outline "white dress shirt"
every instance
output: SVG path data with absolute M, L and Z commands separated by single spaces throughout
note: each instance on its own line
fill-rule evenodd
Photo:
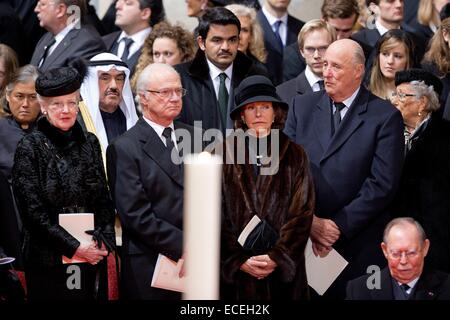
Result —
M 323 81 L 323 79 L 314 74 L 309 66 L 306 66 L 305 72 L 305 76 L 313 91 L 313 92 L 320 91 L 320 87 L 318 83 L 318 81 Z
M 123 53 L 125 49 L 125 42 L 121 40 L 126 37 L 130 38 L 134 41 L 133 42 L 130 46 L 129 50 L 129 54 L 127 58 L 128 59 L 140 49 L 143 45 L 147 37 L 151 32 L 152 28 L 148 26 L 148 28 L 142 30 L 132 35 L 127 35 L 123 30 L 117 40 L 118 46 L 117 57 L 121 58 Z
M 341 120 L 345 119 L 344 118 L 344 117 L 355 99 L 360 90 L 360 87 L 358 87 L 358 88 L 350 97 L 343 101 L 341 102 L 344 103 L 346 107 L 341 110 L 340 112 L 341 116 Z M 333 104 L 333 115 L 336 110 L 336 108 Z
M 265 16 L 267 19 L 274 32 L 275 32 L 275 25 L 276 21 L 281 20 L 282 22 L 279 28 L 279 33 L 284 46 L 286 46 L 287 36 L 287 27 L 288 15 L 287 13 L 281 17 L 279 18 L 274 16 L 269 13 L 267 9 L 263 5 L 262 11 Z
M 155 131 L 165 146 L 167 146 L 166 139 L 163 135 L 162 136 L 164 130 L 166 127 L 152 121 L 143 116 L 143 118 Z M 168 126 L 173 129 L 172 130 L 171 134 L 171 138 L 174 144 L 176 149 L 178 150 L 177 141 L 173 122 Z
M 210 76 L 212 80 L 214 87 L 215 93 L 218 100 L 218 95 L 220 84 L 220 79 L 219 75 L 224 72 L 227 76 L 227 77 L 225 81 L 225 85 L 229 94 L 230 94 L 231 82 L 233 66 L 233 63 L 225 70 L 224 71 L 215 66 L 215 65 L 206 58 L 206 59 L 209 69 Z

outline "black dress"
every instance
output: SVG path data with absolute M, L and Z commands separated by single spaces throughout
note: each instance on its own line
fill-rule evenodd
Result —
M 23 252 L 28 293 L 29 299 L 81 299 L 106 298 L 107 293 L 106 268 L 106 259 L 96 266 L 86 263 L 77 265 L 79 269 L 69 264 L 62 264 L 62 255 L 72 258 L 80 243 L 58 224 L 58 214 L 65 212 L 94 212 L 95 229 L 100 228 L 108 233 L 110 242 L 114 242 L 114 210 L 107 186 L 99 142 L 92 133 L 84 134 L 77 121 L 69 132 L 63 132 L 51 125 L 44 117 L 38 121 L 37 129 L 19 142 L 15 156 L 13 171 L 13 186 L 24 227 L 24 241 Z M 98 289 L 96 289 L 96 276 L 100 278 Z

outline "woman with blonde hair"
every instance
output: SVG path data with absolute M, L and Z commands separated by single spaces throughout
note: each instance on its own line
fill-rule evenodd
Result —
M 131 85 L 134 93 L 135 92 L 137 81 L 142 70 L 148 65 L 152 63 L 165 63 L 173 66 L 174 65 L 191 60 L 194 56 L 195 52 L 195 46 L 193 37 L 191 33 L 180 26 L 176 25 L 172 25 L 166 22 L 161 22 L 156 25 L 145 41 L 141 54 L 133 76 L 131 80 Z
M 262 29 L 256 17 L 256 9 L 239 4 L 232 4 L 224 7 L 234 13 L 238 18 L 241 25 L 241 29 L 239 37 L 239 45 L 238 50 L 244 53 L 254 61 L 256 60 L 262 63 L 266 62 L 267 54 L 264 44 L 264 38 Z
M 430 42 L 429 48 L 425 55 L 422 65 L 423 69 L 431 72 L 440 78 L 444 86 L 442 97 L 446 98 L 448 96 L 450 87 L 450 18 L 443 20 L 440 26 L 432 38 Z
M 392 94 L 395 90 L 395 73 L 398 71 L 405 70 L 413 66 L 413 44 L 410 38 L 404 31 L 397 29 L 392 29 L 384 34 L 378 41 L 375 50 L 376 53 L 371 70 L 369 79 L 368 88 L 372 93 L 384 99 L 390 99 Z
M 445 5 L 450 2 L 450 0 L 420 0 L 417 15 L 417 20 L 411 25 L 415 33 L 426 41 L 426 44 L 430 40 L 437 30 L 441 23 L 440 12 Z

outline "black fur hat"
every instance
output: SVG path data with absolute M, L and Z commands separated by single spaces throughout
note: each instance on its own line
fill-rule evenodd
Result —
M 442 92 L 443 88 L 443 84 L 442 84 L 441 80 L 431 73 L 422 69 L 417 69 L 413 68 L 406 70 L 402 71 L 398 71 L 395 75 L 395 85 L 397 86 L 401 84 L 406 82 L 417 81 L 424 81 L 425 84 L 429 86 L 433 86 L 436 93 L 440 96 Z

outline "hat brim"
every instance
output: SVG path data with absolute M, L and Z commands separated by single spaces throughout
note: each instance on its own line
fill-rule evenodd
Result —
M 288 110 L 288 104 L 274 97 L 270 96 L 262 95 L 258 95 L 260 96 L 255 96 L 248 99 L 242 102 L 237 106 L 236 106 L 230 114 L 230 117 L 235 121 L 237 116 L 238 117 L 244 106 L 250 103 L 257 102 L 271 102 L 275 103 L 283 109 Z

